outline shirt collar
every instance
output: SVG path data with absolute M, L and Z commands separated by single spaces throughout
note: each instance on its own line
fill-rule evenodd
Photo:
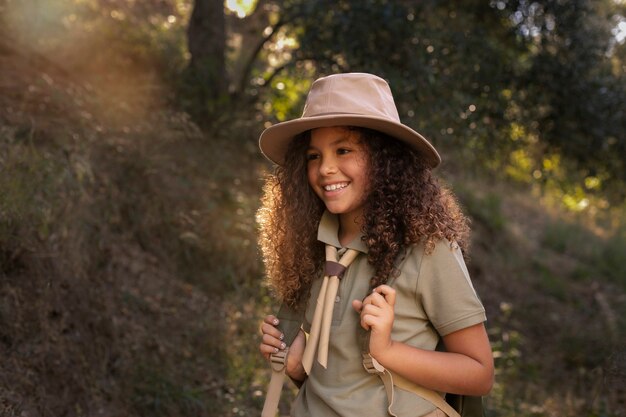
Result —
M 337 215 L 333 214 L 326 210 L 322 215 L 318 229 L 318 240 L 326 244 L 334 246 L 338 248 L 342 248 L 342 246 L 339 242 L 338 234 L 339 230 L 339 220 Z M 357 237 L 347 244 L 345 248 L 353 249 L 366 254 L 368 250 L 362 239 L 363 236 L 361 232 Z

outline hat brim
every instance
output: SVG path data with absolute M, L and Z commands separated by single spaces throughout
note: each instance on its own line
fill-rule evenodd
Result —
M 405 125 L 383 118 L 379 118 L 372 116 L 349 114 L 328 114 L 319 116 L 301 118 L 279 123 L 272 126 L 263 131 L 259 139 L 259 144 L 261 151 L 266 158 L 279 165 L 283 165 L 285 156 L 290 142 L 297 135 L 309 130 L 322 127 L 345 126 L 363 127 L 379 131 L 406 143 L 419 151 L 432 169 L 441 163 L 441 158 L 436 150 L 422 135 Z

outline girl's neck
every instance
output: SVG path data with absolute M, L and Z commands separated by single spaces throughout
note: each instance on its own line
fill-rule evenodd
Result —
M 340 223 L 338 234 L 339 243 L 344 247 L 352 241 L 361 233 L 362 219 L 362 212 L 357 215 L 351 214 L 339 214 L 339 225 Z

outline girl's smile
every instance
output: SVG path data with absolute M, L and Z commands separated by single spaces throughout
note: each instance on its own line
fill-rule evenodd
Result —
M 340 190 L 348 186 L 348 183 L 346 182 L 341 182 L 343 183 L 334 184 L 323 186 L 324 189 L 329 192 L 333 191 Z
M 339 215 L 342 231 L 345 237 L 350 237 L 354 230 L 358 231 L 358 227 L 365 202 L 369 183 L 367 176 L 367 151 L 360 141 L 359 133 L 342 127 L 325 127 L 312 130 L 310 144 L 307 153 L 307 171 L 309 184 L 331 213 Z

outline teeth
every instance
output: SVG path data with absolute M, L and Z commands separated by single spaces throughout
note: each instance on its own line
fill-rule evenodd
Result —
M 332 191 L 340 189 L 347 187 L 348 183 L 346 182 L 343 183 L 333 184 L 325 186 L 324 187 L 325 190 L 328 191 Z

